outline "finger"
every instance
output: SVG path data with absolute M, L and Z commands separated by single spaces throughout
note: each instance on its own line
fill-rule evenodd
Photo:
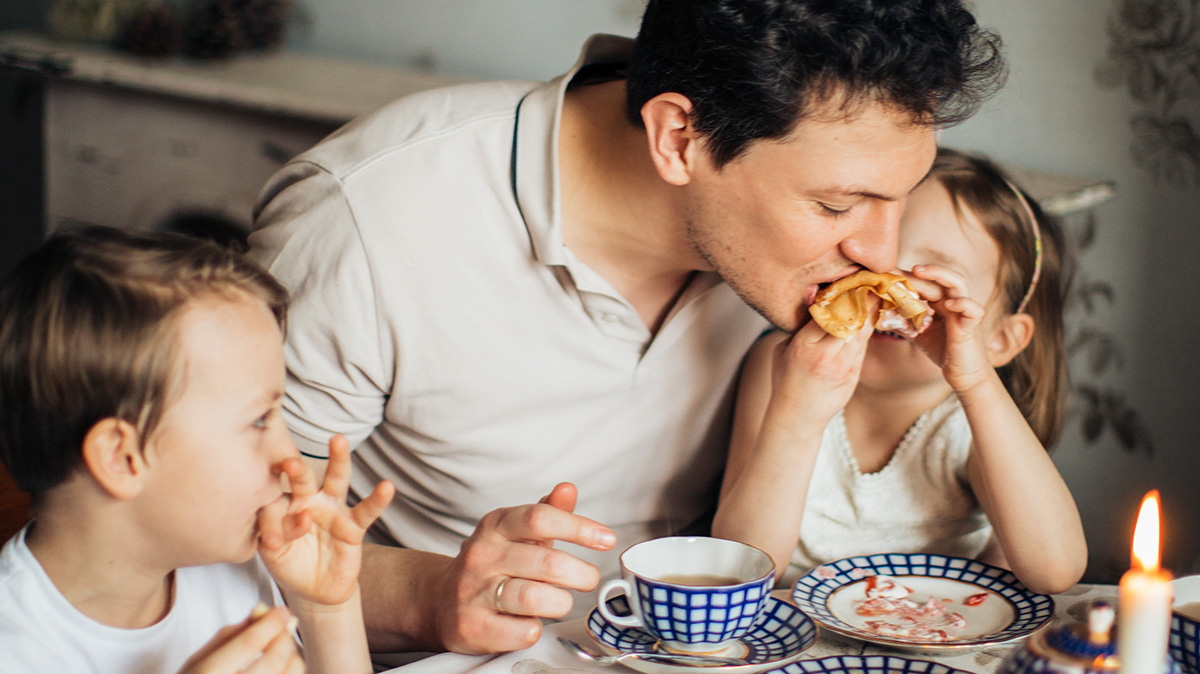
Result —
M 260 546 L 273 551 L 277 549 L 284 544 L 283 521 L 286 516 L 290 500 L 288 496 L 284 495 L 259 510 L 257 520 Z
M 560 509 L 548 504 L 531 504 L 501 510 L 496 526 L 496 533 L 510 541 L 561 541 L 599 550 L 608 550 L 616 544 L 616 534 L 608 527 L 593 520 Z
M 277 607 L 255 620 L 212 652 L 204 661 L 209 669 L 235 671 L 246 666 L 260 656 L 280 636 L 291 638 L 288 626 L 290 615 L 285 608 Z
M 287 629 L 275 636 L 263 651 L 261 656 L 243 670 L 243 674 L 280 674 L 289 670 L 292 666 L 293 661 L 299 659 L 299 655 L 295 640 L 290 629 Z
M 468 643 L 463 643 L 456 649 L 454 643 L 448 644 L 451 650 L 480 654 L 518 651 L 531 647 L 537 642 L 542 632 L 543 626 L 538 618 L 492 613 L 481 619 L 484 628 L 477 631 L 471 630 L 478 635 Z
M 350 459 L 350 451 L 348 441 L 344 436 L 339 434 L 331 437 L 329 441 L 329 460 L 323 483 L 321 488 L 325 493 L 335 497 L 340 501 L 344 501 L 348 492 L 351 472 Z
M 837 339 L 824 330 L 816 321 L 809 321 L 789 340 L 781 343 L 780 349 L 786 349 L 788 345 L 794 342 L 804 345 L 810 345 L 815 344 L 826 338 L 833 340 Z
M 314 518 L 310 510 L 305 509 L 288 515 L 282 518 L 282 534 L 284 543 L 294 541 L 308 533 L 313 523 Z
M 557 586 L 524 578 L 507 576 L 499 579 L 493 590 L 492 602 L 496 611 L 514 615 L 553 619 L 561 618 L 570 612 L 573 606 L 573 598 L 570 592 Z
M 539 503 L 545 503 L 568 512 L 573 512 L 576 506 L 578 494 L 577 488 L 573 483 L 567 482 L 563 482 L 556 485 L 553 490 L 539 501 Z
M 940 301 L 944 297 L 959 297 L 967 294 L 967 281 L 965 276 L 946 267 L 938 265 L 916 265 L 913 270 L 914 274 L 941 287 L 928 292 L 918 289 L 919 293 L 929 301 L 934 302 Z
M 493 564 L 490 572 L 513 578 L 552 584 L 582 591 L 590 591 L 598 584 L 600 577 L 597 567 L 574 556 L 565 551 L 523 542 L 510 542 L 505 549 L 502 557 Z M 522 583 L 515 583 L 518 590 L 526 586 Z M 487 586 L 494 590 L 495 584 Z
M 391 502 L 395 492 L 395 486 L 390 481 L 383 481 L 378 483 L 370 495 L 351 509 L 350 514 L 353 520 L 361 529 L 365 530 L 373 524 Z
M 285 460 L 281 465 L 281 468 L 288 478 L 292 495 L 298 498 L 312 495 L 319 491 L 315 475 L 309 466 L 296 456 Z

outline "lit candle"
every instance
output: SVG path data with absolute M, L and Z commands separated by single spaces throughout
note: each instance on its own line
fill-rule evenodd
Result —
M 1159 568 L 1159 520 L 1158 491 L 1148 492 L 1143 500 L 1135 528 L 1132 548 L 1133 566 L 1121 579 L 1119 589 L 1118 633 L 1117 648 L 1121 674 L 1163 674 L 1166 668 L 1166 656 L 1172 600 L 1171 575 Z

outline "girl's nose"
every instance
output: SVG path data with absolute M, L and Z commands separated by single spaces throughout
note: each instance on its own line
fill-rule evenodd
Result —
M 858 231 L 844 240 L 841 247 L 845 257 L 874 272 L 883 273 L 893 270 L 897 266 L 898 254 L 899 226 L 904 207 L 903 199 L 898 201 L 876 201 L 868 219 Z

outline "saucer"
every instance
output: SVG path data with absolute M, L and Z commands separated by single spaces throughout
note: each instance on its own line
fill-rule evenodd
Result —
M 923 660 L 915 660 L 893 655 L 879 655 L 859 656 L 845 655 L 827 657 L 791 663 L 779 669 L 774 674 L 845 674 L 849 673 L 860 674 L 967 674 L 969 673 L 946 665 Z
M 863 641 L 898 649 L 933 654 L 942 654 L 1002 644 L 1028 636 L 1046 624 L 1053 617 L 1054 603 L 1050 596 L 1029 592 L 1009 571 L 974 560 L 933 554 L 905 554 L 891 553 L 847 558 L 817 567 L 796 581 L 792 594 L 793 602 L 824 629 Z M 878 575 L 890 576 L 912 592 L 917 604 L 935 598 L 965 621 L 965 625 L 947 640 L 935 641 L 899 636 L 887 636 L 870 630 L 872 618 L 869 614 L 859 615 L 857 607 L 866 597 L 867 578 Z
M 705 665 L 691 666 L 642 661 L 635 658 L 623 661 L 626 666 L 648 674 L 695 674 L 696 669 L 720 670 L 721 674 L 746 674 L 780 666 L 797 658 L 817 640 L 817 628 L 811 619 L 792 604 L 770 597 L 763 613 L 749 632 L 733 645 L 713 654 L 744 659 L 746 664 L 734 665 Z M 587 632 L 609 652 L 614 654 L 635 653 L 671 653 L 660 646 L 657 639 L 639 628 L 613 625 L 596 608 L 587 615 Z M 630 613 L 629 607 L 623 594 L 609 599 L 608 606 L 617 615 Z

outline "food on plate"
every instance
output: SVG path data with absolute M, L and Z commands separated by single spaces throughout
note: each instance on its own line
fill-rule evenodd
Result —
M 933 310 L 916 292 L 905 277 L 895 274 L 862 270 L 837 280 L 817 293 L 809 310 L 814 321 L 827 332 L 837 338 L 846 340 L 871 319 L 876 330 L 896 332 L 910 338 L 918 335 L 932 323 Z
M 956 639 L 967 626 L 967 622 L 962 614 L 949 610 L 953 600 L 931 597 L 923 602 L 914 601 L 911 590 L 892 577 L 883 574 L 867 578 L 865 593 L 866 599 L 855 601 L 855 611 L 858 616 L 866 618 L 864 629 L 877 635 L 911 640 L 937 642 Z M 968 605 L 978 605 L 987 597 L 985 592 L 983 597 L 972 595 L 964 603 Z

